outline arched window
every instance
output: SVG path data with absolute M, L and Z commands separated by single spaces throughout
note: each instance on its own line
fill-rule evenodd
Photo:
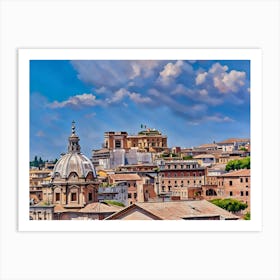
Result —
M 208 189 L 207 191 L 206 189 L 206 196 L 217 196 L 217 195 L 216 191 L 212 189 Z

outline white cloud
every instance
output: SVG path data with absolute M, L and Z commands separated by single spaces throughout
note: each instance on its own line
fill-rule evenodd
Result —
M 184 62 L 180 60 L 175 63 L 167 63 L 164 67 L 164 68 L 160 73 L 160 75 L 158 79 L 158 82 L 163 85 L 167 85 L 182 73 Z
M 203 73 L 199 73 L 196 78 L 195 81 L 196 81 L 196 85 L 199 85 L 204 83 L 208 74 L 209 73 L 205 72 Z
M 120 89 L 114 93 L 112 97 L 111 98 L 107 98 L 106 100 L 108 104 L 115 103 L 117 103 L 124 99 L 124 98 L 130 94 L 130 92 L 124 88 L 122 88 Z
M 141 94 L 133 92 L 133 94 L 132 92 L 129 96 L 130 99 L 136 103 L 151 103 L 152 101 L 153 100 L 149 97 L 142 97 Z
M 203 96 L 204 97 L 208 95 L 208 91 L 205 89 L 201 89 L 203 90 L 199 90 L 200 97 L 201 96 Z
M 89 61 L 91 60 L 74 60 L 70 62 L 74 68 L 77 72 L 77 75 L 79 79 L 86 83 L 93 85 L 98 88 L 97 92 L 103 93 L 105 87 L 115 91 L 118 88 L 127 86 L 127 84 L 139 77 L 142 79 L 149 77 L 155 73 L 155 69 L 164 62 L 160 61 L 152 60 L 96 60 Z
M 145 78 L 146 78 L 154 74 L 154 71 L 157 66 L 158 68 L 159 62 L 160 61 L 152 60 L 140 60 L 138 61 L 131 61 L 130 63 L 132 70 L 132 72 L 129 78 L 132 79 L 141 76 Z
M 223 73 L 227 71 L 228 70 L 228 66 L 224 65 L 223 67 L 220 63 L 215 63 L 215 65 L 214 63 L 210 69 L 209 68 L 209 73 L 216 74 Z
M 205 120 L 207 121 L 220 122 L 218 123 L 225 122 L 233 122 L 234 120 L 229 117 L 225 116 L 213 115 L 215 116 L 209 116 L 205 117 Z
M 106 100 L 107 104 L 117 103 L 121 101 L 126 97 L 127 97 L 135 103 L 139 104 L 140 103 L 151 103 L 152 101 L 153 100 L 149 97 L 142 96 L 141 94 L 133 92 L 131 92 L 124 88 L 122 88 L 120 89 L 114 93 L 114 94 L 111 98 L 107 98 Z M 124 105 L 125 103 L 127 107 L 127 105 L 125 102 Z
M 183 61 L 177 61 L 175 64 L 171 63 L 166 64 L 163 71 L 160 72 L 160 76 L 164 79 L 171 77 L 176 77 L 180 75 L 182 71 Z
M 214 63 L 209 71 L 212 75 L 214 86 L 217 89 L 222 93 L 234 92 L 238 92 L 245 84 L 246 78 L 246 73 L 241 71 L 232 70 L 228 73 L 228 68 L 225 64 L 225 67 L 218 63 Z
M 97 89 L 95 89 L 95 92 L 99 94 L 107 93 L 108 91 L 108 89 L 104 86 L 101 87 Z
M 93 106 L 100 105 L 101 103 L 101 101 L 96 100 L 96 96 L 95 96 L 92 94 L 84 93 L 82 94 L 69 97 L 69 99 L 61 102 L 55 101 L 47 105 L 49 106 L 47 107 L 54 108 L 73 107 L 79 108 L 85 106 Z

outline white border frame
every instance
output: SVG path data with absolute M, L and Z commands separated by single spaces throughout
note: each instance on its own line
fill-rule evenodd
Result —
M 262 132 L 261 126 L 262 122 L 262 54 L 260 49 L 18 49 L 18 98 L 19 102 L 18 119 L 18 149 L 19 153 L 18 200 L 19 204 L 18 213 L 18 231 L 78 231 L 112 231 L 261 231 L 262 227 Z M 64 221 L 39 221 L 29 220 L 29 149 L 21 149 L 22 146 L 29 147 L 29 99 L 30 93 L 29 86 L 30 60 L 37 60 L 117 60 L 129 60 L 133 59 L 144 60 L 179 60 L 250 60 L 251 113 L 250 117 L 251 123 L 251 184 L 254 188 L 251 187 L 251 220 L 225 221 L 82 221 L 78 220 Z

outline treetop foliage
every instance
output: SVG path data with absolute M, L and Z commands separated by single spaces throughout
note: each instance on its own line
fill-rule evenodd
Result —
M 250 169 L 250 157 L 246 157 L 246 158 L 238 160 L 232 160 L 227 163 L 225 170 L 228 171 L 233 170 L 246 169 Z
M 235 199 L 232 199 L 228 198 L 226 199 L 216 199 L 209 201 L 212 203 L 219 207 L 220 207 L 230 212 L 231 212 L 235 213 L 245 209 L 249 206 L 247 204 Z

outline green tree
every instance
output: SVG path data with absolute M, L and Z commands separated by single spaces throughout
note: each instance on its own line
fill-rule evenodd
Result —
M 191 155 L 187 155 L 189 156 L 183 156 L 183 160 L 189 160 L 193 158 Z
M 39 163 L 38 158 L 36 155 L 34 158 L 33 165 L 31 166 L 38 167 L 39 167 Z
M 250 216 L 250 212 L 247 212 L 244 216 L 244 220 L 250 220 L 251 219 Z
M 250 157 L 246 157 L 246 158 L 238 160 L 232 160 L 227 163 L 225 170 L 228 171 L 233 170 L 246 169 L 250 169 Z
M 122 203 L 114 200 L 104 200 L 104 201 L 106 204 L 120 206 L 124 207 L 126 206 Z
M 40 156 L 38 163 L 39 163 L 39 167 L 40 166 L 44 164 L 44 162 Z
M 248 207 L 247 204 L 244 203 L 235 199 L 231 199 L 227 198 L 229 199 L 216 199 L 209 201 L 212 203 L 230 212 L 231 212 L 235 213 L 245 209 Z

